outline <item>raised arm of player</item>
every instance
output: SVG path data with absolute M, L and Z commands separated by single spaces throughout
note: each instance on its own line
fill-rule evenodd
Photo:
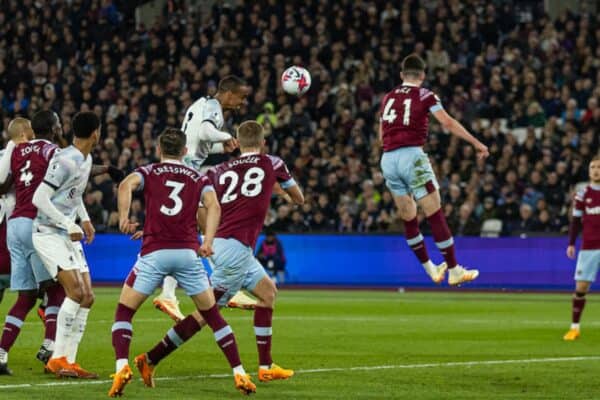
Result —
M 489 156 L 488 148 L 467 131 L 462 124 L 452 117 L 442 108 L 440 108 L 432 113 L 435 118 L 442 126 L 442 127 L 450 132 L 454 135 L 470 143 L 475 149 L 479 158 L 485 158 Z
M 4 153 L 0 159 L 0 184 L 1 184 L 6 182 L 10 171 L 11 160 L 13 151 L 16 145 L 11 139 L 7 144 Z
M 132 195 L 133 191 L 138 190 L 143 184 L 143 179 L 140 173 L 135 172 L 130 174 L 119 184 L 118 191 L 118 203 L 119 225 L 121 232 L 128 234 L 134 234 L 139 224 L 130 221 L 129 216 L 132 199 Z
M 96 164 L 92 166 L 90 176 L 93 177 L 106 173 L 108 174 L 115 183 L 119 183 L 125 178 L 125 173 L 119 169 L 111 165 L 98 165 Z
M 206 218 L 204 224 L 204 239 L 199 251 L 200 256 L 205 257 L 210 257 L 213 253 L 212 247 L 214 238 L 215 237 L 220 220 L 221 212 L 221 208 L 214 190 L 204 190 L 201 201 L 206 211 Z M 200 220 L 198 224 L 202 224 Z

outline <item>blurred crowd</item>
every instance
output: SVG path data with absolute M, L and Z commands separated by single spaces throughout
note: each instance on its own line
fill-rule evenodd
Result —
M 127 171 L 155 160 L 155 137 L 166 126 L 180 126 L 185 109 L 197 98 L 215 92 L 219 78 L 232 73 L 244 77 L 253 88 L 248 105 L 236 113 L 226 113 L 226 127 L 233 132 L 240 121 L 256 117 L 268 131 L 268 150 L 284 159 L 306 192 L 307 203 L 298 209 L 277 198 L 265 223 L 278 232 L 399 232 L 403 230 L 379 168 L 381 146 L 377 138 L 379 102 L 384 93 L 398 84 L 401 59 L 412 52 L 420 54 L 428 63 L 427 85 L 441 97 L 444 107 L 490 147 L 491 157 L 477 162 L 472 148 L 453 138 L 432 122 L 427 148 L 440 181 L 445 213 L 456 235 L 479 235 L 484 221 L 501 218 L 505 235 L 535 232 L 546 234 L 565 232 L 574 185 L 587 179 L 587 162 L 598 149 L 600 116 L 600 17 L 566 13 L 553 21 L 543 13 L 543 1 L 428 0 L 395 2 L 351 0 L 239 1 L 236 7 L 218 2 L 210 9 L 186 9 L 183 1 L 169 1 L 162 16 L 149 26 L 135 23 L 133 8 L 136 2 L 103 0 L 54 0 L 45 3 L 32 0 L 0 0 L 0 113 L 3 129 L 12 117 L 51 108 L 60 114 L 65 132 L 69 133 L 71 117 L 79 110 L 95 110 L 102 118 L 103 140 L 94 155 L 96 162 L 115 165 Z M 99 230 L 117 229 L 115 186 L 106 175 L 93 178 L 85 199 L 89 213 Z M 278 77 L 291 64 L 304 65 L 312 74 L 313 84 L 308 94 L 298 99 L 282 93 Z M 135 199 L 131 211 L 143 222 L 142 202 Z

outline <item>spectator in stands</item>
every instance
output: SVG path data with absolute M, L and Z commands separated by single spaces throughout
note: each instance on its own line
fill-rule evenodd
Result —
M 450 227 L 455 236 L 479 236 L 481 228 L 481 224 L 473 212 L 473 206 L 469 203 L 463 203 L 460 207 L 458 212 L 450 222 Z
M 283 284 L 285 281 L 285 272 L 286 260 L 282 244 L 275 235 L 274 231 L 267 229 L 265 232 L 265 239 L 259 244 L 256 256 L 272 279 L 274 279 L 276 283 Z
M 600 145 L 600 121 L 597 38 L 600 22 L 593 16 L 582 17 L 567 11 L 554 20 L 543 14 L 543 2 L 509 0 L 480 7 L 469 1 L 456 8 L 452 2 L 340 2 L 332 0 L 306 1 L 297 7 L 277 2 L 240 2 L 231 6 L 218 1 L 212 9 L 188 9 L 186 1 L 173 1 L 164 9 L 165 15 L 150 26 L 135 21 L 135 2 L 125 0 L 54 2 L 52 7 L 38 7 L 29 1 L 6 0 L 0 12 L 0 120 L 4 130 L 9 119 L 18 114 L 27 116 L 40 109 L 51 108 L 60 114 L 65 131 L 70 131 L 70 120 L 76 112 L 90 109 L 102 116 L 103 139 L 93 159 L 130 171 L 143 163 L 155 161 L 154 144 L 157 135 L 166 125 L 181 126 L 184 110 L 201 95 L 214 94 L 218 80 L 229 72 L 243 76 L 253 87 L 252 101 L 236 113 L 225 113 L 225 126 L 231 133 L 242 119 L 261 118 L 270 133 L 266 150 L 283 158 L 304 188 L 311 207 L 294 210 L 277 198 L 273 200 L 274 219 L 268 221 L 277 231 L 288 231 L 296 212 L 294 229 L 354 232 L 358 229 L 397 231 L 401 229 L 380 178 L 379 161 L 381 146 L 377 136 L 379 103 L 383 94 L 399 83 L 399 60 L 414 51 L 429 61 L 427 85 L 440 96 L 445 107 L 481 137 L 490 148 L 491 156 L 481 163 L 432 121 L 427 149 L 438 172 L 442 196 L 452 204 L 448 214 L 458 218 L 463 203 L 470 202 L 473 215 L 505 217 L 506 235 L 520 219 L 519 204 L 527 201 L 542 220 L 542 214 L 536 207 L 541 194 L 546 201 L 549 220 L 557 232 L 566 228 L 567 195 L 576 183 L 587 180 L 586 163 Z M 310 91 L 300 98 L 284 95 L 278 81 L 284 68 L 295 63 L 306 66 L 314 78 Z M 106 229 L 118 229 L 114 219 L 114 187 L 101 178 L 92 180 L 89 191 L 101 191 Z M 362 183 L 371 180 L 378 197 L 374 209 L 366 199 Z M 512 133 L 525 132 L 525 142 L 518 142 Z M 497 209 L 486 208 L 487 197 L 492 198 Z

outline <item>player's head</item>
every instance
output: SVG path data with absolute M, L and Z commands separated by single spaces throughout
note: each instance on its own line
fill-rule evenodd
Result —
M 221 105 L 224 109 L 239 109 L 246 101 L 250 89 L 247 83 L 243 79 L 233 75 L 229 75 L 220 80 L 218 86 L 218 90 L 216 96 Z
M 402 66 L 401 77 L 403 81 L 422 82 L 425 78 L 426 65 L 425 62 L 421 57 L 416 54 L 411 54 L 405 58 L 402 62 Z
M 62 126 L 59 117 L 55 112 L 48 110 L 43 110 L 36 113 L 31 120 L 31 126 L 33 130 L 35 138 L 55 141 L 55 137 L 62 136 Z
M 589 166 L 589 174 L 591 183 L 596 184 L 600 184 L 600 153 L 593 157 L 592 159 Z
M 17 144 L 25 142 L 31 140 L 34 136 L 33 130 L 31 126 L 31 121 L 25 118 L 17 117 L 10 121 L 7 128 L 7 132 L 10 140 L 11 140 Z
M 72 124 L 72 129 L 74 138 L 82 141 L 89 142 L 94 146 L 99 142 L 100 136 L 100 118 L 93 112 L 79 112 L 73 117 Z
M 253 120 L 244 121 L 237 129 L 237 138 L 239 142 L 240 146 L 240 150 L 243 152 L 256 151 L 260 152 L 264 144 L 264 131 L 262 125 L 257 122 Z
M 165 128 L 158 138 L 158 153 L 161 159 L 180 159 L 187 153 L 186 140 L 185 134 L 180 130 L 176 128 Z

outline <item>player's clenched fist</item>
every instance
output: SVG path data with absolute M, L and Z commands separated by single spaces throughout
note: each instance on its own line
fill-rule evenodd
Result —
M 119 227 L 121 232 L 127 234 L 133 234 L 136 232 L 137 228 L 139 225 L 139 223 L 135 222 L 136 223 L 132 222 L 127 218 L 122 218 L 119 223 Z
M 86 239 L 86 244 L 91 244 L 93 241 L 95 237 L 95 229 L 91 221 L 87 220 L 82 222 L 82 228 L 84 232 Z
M 489 155 L 489 151 L 487 146 L 482 143 L 479 143 L 475 145 L 475 151 L 476 149 L 477 157 L 480 159 L 484 159 L 488 157 Z
M 201 257 L 206 258 L 211 256 L 215 253 L 214 252 L 212 248 L 212 245 L 207 243 L 203 243 L 200 247 L 198 253 Z
M 570 245 L 570 246 L 567 247 L 566 255 L 567 253 L 567 255 L 570 259 L 574 259 L 576 251 L 575 250 L 575 246 Z

